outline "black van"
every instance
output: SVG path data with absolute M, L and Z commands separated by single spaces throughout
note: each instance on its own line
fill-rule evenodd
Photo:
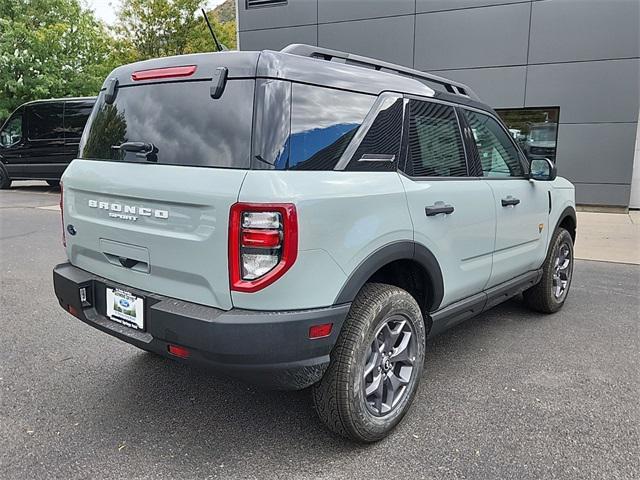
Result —
M 83 97 L 31 101 L 18 107 L 0 129 L 0 189 L 8 189 L 13 180 L 46 180 L 51 186 L 57 186 L 66 167 L 77 155 L 79 142 L 86 122 L 96 101 L 96 97 Z

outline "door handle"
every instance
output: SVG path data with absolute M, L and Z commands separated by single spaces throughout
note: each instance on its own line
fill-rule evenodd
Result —
M 501 203 L 503 207 L 510 206 L 515 206 L 519 204 L 520 200 L 510 195 L 505 198 L 501 199 Z
M 425 207 L 426 216 L 434 216 L 440 214 L 444 214 L 448 215 L 454 212 L 454 206 L 446 204 L 442 202 L 437 202 L 433 205 Z

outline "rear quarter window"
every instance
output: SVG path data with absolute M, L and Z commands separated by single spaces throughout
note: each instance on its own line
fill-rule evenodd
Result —
M 115 102 L 111 104 L 104 103 L 104 93 L 101 93 L 85 129 L 80 146 L 80 158 L 129 162 L 152 162 L 162 164 L 208 167 L 237 168 L 249 168 L 253 109 L 254 80 L 229 80 L 221 98 L 213 99 L 210 95 L 211 81 L 193 81 L 125 86 L 118 88 Z M 154 146 L 154 157 L 119 148 L 124 142 L 142 142 Z
M 284 168 L 302 170 L 329 170 L 333 169 L 376 100 L 375 96 L 299 84 L 293 84 L 292 91 L 290 153 L 287 165 L 276 165 L 276 168 Z

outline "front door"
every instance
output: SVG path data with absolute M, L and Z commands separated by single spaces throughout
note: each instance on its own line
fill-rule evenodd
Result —
M 492 273 L 487 287 L 491 287 L 538 268 L 542 265 L 546 251 L 546 240 L 549 233 L 548 219 L 549 199 L 549 186 L 542 182 L 530 181 L 526 176 L 526 170 L 521 155 L 508 134 L 498 121 L 490 116 L 476 111 L 465 110 L 464 114 L 474 137 L 479 161 L 485 183 L 490 186 L 493 194 L 497 221 Z
M 24 108 L 20 107 L 5 123 L 0 133 L 0 158 L 4 166 L 10 177 L 18 176 L 22 174 L 24 169 L 22 154 L 25 136 L 24 119 Z
M 406 157 L 402 178 L 414 227 L 414 240 L 429 249 L 439 261 L 444 280 L 445 292 L 441 307 L 482 291 L 490 277 L 495 234 L 495 207 L 490 186 L 481 179 L 470 177 L 456 112 L 454 108 L 446 104 L 410 99 L 408 106 L 405 127 L 408 137 L 405 143 Z

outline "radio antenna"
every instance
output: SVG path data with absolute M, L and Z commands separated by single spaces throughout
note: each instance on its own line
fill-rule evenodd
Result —
M 218 41 L 204 8 L 201 9 L 201 10 L 207 25 L 212 37 L 217 49 L 217 51 L 221 51 L 226 50 Z

